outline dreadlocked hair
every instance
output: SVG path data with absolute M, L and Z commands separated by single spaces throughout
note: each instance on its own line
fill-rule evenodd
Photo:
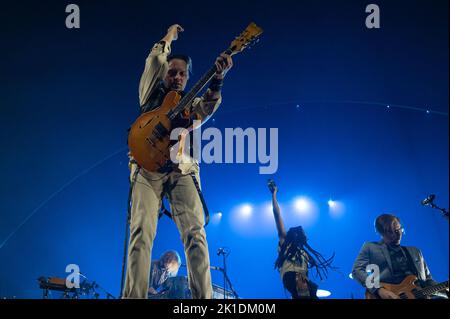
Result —
M 331 265 L 334 259 L 335 253 L 328 259 L 324 258 L 322 254 L 312 248 L 307 242 L 307 238 L 302 226 L 289 228 L 285 239 L 281 247 L 277 258 L 275 262 L 275 268 L 281 268 L 286 259 L 292 260 L 296 260 L 302 263 L 303 259 L 301 255 L 303 251 L 308 256 L 308 268 L 315 268 L 316 274 L 320 279 L 327 278 L 329 269 L 335 270 L 336 268 Z

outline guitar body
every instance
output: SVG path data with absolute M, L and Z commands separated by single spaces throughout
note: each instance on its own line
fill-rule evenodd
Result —
M 173 127 L 170 119 L 168 118 L 167 113 L 177 105 L 181 97 L 177 92 L 171 91 L 165 97 L 161 106 L 154 110 L 142 114 L 133 124 L 130 129 L 128 137 L 128 144 L 131 155 L 139 164 L 142 167 L 149 171 L 154 172 L 165 165 L 170 159 L 171 144 L 170 133 Z
M 380 286 L 394 293 L 399 296 L 403 299 L 416 299 L 414 292 L 421 290 L 421 287 L 416 285 L 417 277 L 413 275 L 409 275 L 399 284 L 380 283 Z M 379 297 L 372 294 L 366 291 L 365 295 L 366 299 L 380 299 Z

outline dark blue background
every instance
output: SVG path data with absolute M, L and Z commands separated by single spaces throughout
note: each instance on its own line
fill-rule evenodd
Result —
M 251 20 L 265 29 L 260 44 L 234 58 L 235 66 L 227 75 L 221 108 L 204 127 L 279 127 L 279 170 L 274 176 L 280 187 L 279 197 L 288 228 L 299 223 L 289 206 L 295 196 L 307 195 L 317 204 L 317 218 L 306 226 L 312 246 L 326 255 L 336 252 L 335 265 L 340 269 L 319 285 L 335 298 L 362 298 L 364 289 L 347 277 L 363 241 L 379 239 L 373 228 L 374 217 L 384 212 L 394 213 L 402 219 L 406 232 L 403 244 L 420 246 L 436 280 L 448 279 L 448 223 L 435 211 L 419 204 L 429 193 L 436 193 L 438 204 L 448 208 L 448 1 L 375 1 L 381 8 L 381 29 L 366 29 L 365 24 L 367 1 L 310 1 L 230 1 L 224 2 L 164 1 L 76 1 L 81 10 L 81 28 L 68 30 L 65 25 L 67 1 L 32 2 L 24 1 L 1 5 L 0 82 L 1 130 L 0 240 L 0 297 L 41 298 L 36 279 L 40 276 L 64 277 L 66 264 L 77 263 L 83 273 L 117 297 L 119 293 L 128 188 L 126 130 L 138 115 L 138 84 L 147 54 L 154 43 L 163 37 L 168 26 L 179 22 L 186 30 L 173 45 L 173 51 L 192 55 L 194 71 L 190 85 L 210 67 L 215 58 Z M 223 211 L 221 223 L 207 226 L 212 265 L 222 266 L 222 261 L 216 254 L 218 247 L 227 246 L 232 250 L 228 259 L 229 275 L 238 293 L 245 298 L 286 298 L 286 294 L 273 264 L 276 257 L 277 238 L 274 224 L 259 207 L 271 200 L 266 185 L 267 176 L 258 174 L 258 166 L 253 164 L 216 164 L 201 166 L 202 185 L 211 213 Z M 164 217 L 160 223 L 153 253 L 155 259 L 167 249 L 183 250 L 175 225 Z M 237 226 L 232 213 L 242 203 L 252 203 L 256 208 L 250 220 Z M 330 197 L 343 202 L 346 211 L 338 218 L 329 215 L 327 201 Z M 213 282 L 222 286 L 221 274 L 213 271 Z

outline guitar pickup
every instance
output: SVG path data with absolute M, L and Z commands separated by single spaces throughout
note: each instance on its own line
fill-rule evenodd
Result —
M 168 130 L 165 126 L 160 123 L 158 123 L 155 127 L 153 134 L 157 139 L 161 140 L 165 137 L 169 135 L 169 131 Z

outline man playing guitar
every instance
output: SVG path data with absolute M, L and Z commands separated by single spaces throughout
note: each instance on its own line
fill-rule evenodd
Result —
M 409 246 L 401 246 L 400 244 L 404 231 L 399 218 L 393 215 L 387 214 L 382 214 L 376 218 L 375 225 L 376 231 L 381 235 L 382 239 L 380 242 L 366 242 L 361 249 L 354 263 L 352 271 L 353 280 L 354 279 L 364 286 L 367 290 L 366 298 L 371 299 L 379 298 L 384 299 L 394 299 L 405 298 L 407 299 L 418 298 L 418 296 L 414 291 L 421 288 L 439 286 L 434 280 L 421 252 L 418 248 Z M 380 287 L 366 287 L 366 280 L 369 276 L 366 267 L 370 265 L 374 265 L 378 266 Z M 420 286 L 418 287 L 409 282 L 409 278 L 417 278 Z M 423 293 L 421 297 L 427 297 Z
M 204 226 L 205 220 L 203 213 L 202 203 L 193 180 L 189 174 L 194 174 L 199 182 L 199 170 L 197 162 L 191 161 L 183 166 L 171 163 L 159 171 L 149 171 L 142 167 L 131 157 L 130 162 L 131 180 L 133 184 L 132 197 L 130 232 L 126 278 L 123 294 L 123 298 L 146 298 L 149 285 L 149 276 L 152 246 L 156 233 L 158 214 L 162 202 L 162 198 L 165 193 L 171 204 L 173 218 L 181 235 L 186 257 L 190 287 L 193 298 L 212 298 L 212 289 L 208 248 Z M 149 112 L 159 107 L 168 93 L 174 90 L 183 96 L 191 67 L 191 58 L 184 55 L 170 55 L 172 41 L 177 39 L 179 33 L 184 31 L 180 25 L 176 24 L 169 27 L 167 33 L 160 41 L 155 44 L 146 60 L 145 67 L 139 86 L 139 96 L 141 112 Z M 221 89 L 225 74 L 232 66 L 232 60 L 230 55 L 222 53 L 215 61 L 215 73 L 206 92 L 200 97 L 195 98 L 189 108 L 195 116 L 204 122 L 216 111 L 221 101 Z

